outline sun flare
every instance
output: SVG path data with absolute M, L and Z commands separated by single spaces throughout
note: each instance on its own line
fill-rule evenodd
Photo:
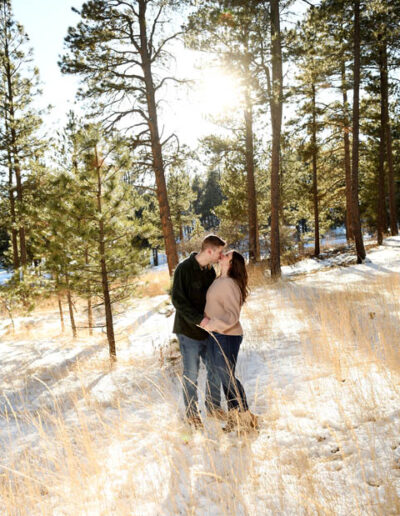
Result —
M 201 110 L 203 114 L 220 114 L 237 108 L 241 101 L 241 95 L 240 86 L 238 80 L 235 76 L 224 73 L 218 70 L 210 70 L 210 71 L 201 83 L 200 90 L 200 95 L 199 110 Z

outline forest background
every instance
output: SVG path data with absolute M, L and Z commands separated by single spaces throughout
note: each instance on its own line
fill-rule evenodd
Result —
M 170 275 L 181 258 L 197 248 L 205 232 L 216 232 L 246 254 L 252 263 L 266 260 L 273 280 L 281 276 L 281 260 L 293 261 L 301 257 L 304 243 L 312 238 L 314 256 L 319 257 L 321 237 L 329 228 L 343 227 L 360 263 L 366 258 L 363 233 L 374 233 L 379 244 L 386 233 L 397 235 L 399 204 L 396 188 L 400 179 L 398 86 L 400 6 L 396 1 L 355 0 L 297 1 L 226 1 L 96 0 L 78 4 L 57 63 L 71 91 L 79 83 L 77 98 L 65 116 L 53 117 L 41 90 L 41 80 L 29 38 L 16 16 L 10 0 L 0 0 L 0 256 L 2 265 L 14 274 L 1 288 L 2 305 L 10 313 L 32 309 L 36 300 L 49 295 L 57 297 L 62 321 L 62 302 L 66 298 L 74 336 L 77 332 L 74 317 L 74 296 L 86 299 L 89 332 L 93 329 L 93 308 L 102 305 L 111 358 L 116 356 L 112 304 L 134 295 L 138 276 L 151 260 L 156 264 L 160 250 L 166 254 Z M 60 116 L 60 104 L 52 110 Z

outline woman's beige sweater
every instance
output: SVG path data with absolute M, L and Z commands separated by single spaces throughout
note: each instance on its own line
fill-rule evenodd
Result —
M 243 330 L 239 320 L 241 307 L 241 294 L 240 289 L 236 282 L 230 277 L 224 276 L 214 280 L 207 292 L 206 299 L 205 314 L 210 320 L 206 327 L 207 330 L 230 335 L 243 335 Z

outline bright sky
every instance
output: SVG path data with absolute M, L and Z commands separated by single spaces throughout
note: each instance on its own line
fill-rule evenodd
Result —
M 63 123 L 65 114 L 73 105 L 77 84 L 76 77 L 62 75 L 57 64 L 58 58 L 63 49 L 63 40 L 67 32 L 68 26 L 75 25 L 79 17 L 71 11 L 71 6 L 80 7 L 82 0 L 11 0 L 16 20 L 22 24 L 29 37 L 34 53 L 34 63 L 39 68 L 43 92 L 43 105 L 54 105 L 51 116 L 46 123 L 59 127 Z

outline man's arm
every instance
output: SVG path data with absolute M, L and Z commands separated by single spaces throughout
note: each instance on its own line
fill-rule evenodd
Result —
M 191 302 L 188 298 L 186 293 L 185 284 L 185 274 L 181 267 L 177 266 L 179 267 L 175 270 L 171 296 L 172 300 L 172 303 L 176 309 L 188 322 L 198 326 L 203 319 L 204 315 L 198 312 L 193 306 Z

